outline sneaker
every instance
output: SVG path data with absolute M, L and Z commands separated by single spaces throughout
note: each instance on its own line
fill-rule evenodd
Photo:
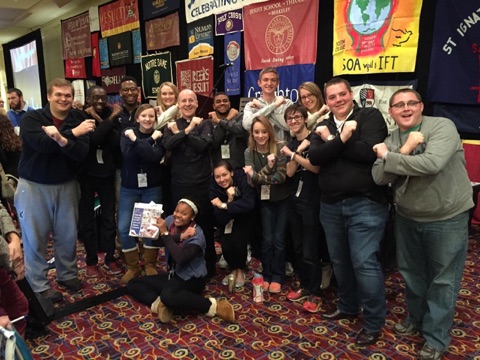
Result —
M 418 359 L 421 360 L 438 360 L 442 358 L 443 351 L 437 350 L 431 347 L 426 343 L 425 343 L 422 348 L 418 354 Z
M 98 266 L 99 265 L 87 265 L 85 273 L 86 278 L 87 277 L 101 277 L 102 275 L 102 274 Z
M 123 272 L 121 268 L 119 267 L 115 261 L 114 261 L 107 264 L 107 263 L 104 264 L 104 268 L 105 268 L 107 273 L 111 275 L 118 275 L 122 273 Z
M 290 262 L 286 262 L 285 265 L 285 274 L 288 276 L 292 276 L 294 273 L 294 269 L 291 263 Z
M 224 258 L 223 253 L 222 255 L 218 262 L 220 268 L 224 269 L 228 268 L 228 264 Z
M 246 265 L 249 265 L 251 262 L 252 256 L 251 249 L 251 245 L 247 245 L 247 254 Z
M 75 292 L 76 292 L 82 289 L 82 285 L 80 280 L 76 278 L 71 278 L 73 279 L 65 280 L 66 281 L 57 280 L 57 282 L 60 286 L 65 288 L 70 291 Z
M 272 282 L 269 287 L 268 290 L 270 293 L 280 293 L 281 291 L 281 284 L 276 282 Z
M 63 296 L 60 292 L 50 288 L 40 293 L 39 293 L 42 297 L 46 299 L 51 301 L 53 303 L 57 303 L 63 300 Z
M 418 333 L 418 328 L 412 323 L 407 319 L 402 322 L 397 323 L 395 324 L 393 329 L 396 334 L 401 335 L 414 335 Z
M 308 290 L 302 288 L 296 291 L 292 291 L 286 295 L 287 299 L 291 301 L 298 301 L 303 300 L 303 299 L 308 297 L 310 293 Z
M 303 303 L 303 309 L 311 313 L 316 313 L 320 311 L 322 303 L 322 299 L 314 295 L 310 295 L 308 299 L 308 300 Z
M 322 276 L 321 289 L 323 290 L 327 289 L 330 285 L 332 276 L 333 274 L 333 268 L 331 264 L 327 264 L 327 265 L 322 266 Z

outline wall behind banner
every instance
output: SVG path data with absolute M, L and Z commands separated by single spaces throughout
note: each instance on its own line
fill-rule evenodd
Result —
M 428 78 L 435 9 L 435 0 L 424 0 L 421 13 L 420 24 L 420 33 L 416 64 L 416 71 L 412 73 L 402 73 L 355 75 L 344 76 L 350 81 L 355 82 L 369 80 L 373 81 L 408 80 L 418 79 L 418 90 L 422 95 L 426 94 Z M 108 1 L 86 1 L 83 6 L 43 25 L 40 27 L 43 41 L 45 64 L 45 72 L 47 83 L 55 77 L 64 77 L 64 63 L 62 57 L 61 20 L 80 14 L 91 7 L 108 3 Z M 315 74 L 315 82 L 320 86 L 332 77 L 332 71 L 333 59 L 332 55 L 333 33 L 333 1 L 319 0 L 319 23 L 317 55 Z M 181 45 L 160 50 L 161 51 L 171 51 L 173 61 L 188 59 L 187 30 L 185 12 L 185 0 L 181 0 L 179 9 Z M 221 74 L 219 67 L 223 62 L 224 57 L 223 50 L 223 36 L 215 36 L 214 41 L 215 52 L 214 56 L 215 82 Z M 134 76 L 141 83 L 141 70 L 139 64 L 132 64 L 127 66 L 127 74 Z M 142 36 L 142 42 L 143 54 L 146 54 L 144 27 L 144 21 L 140 21 L 140 28 Z M 5 77 L 0 70 L 0 87 L 2 94 L 6 88 Z M 91 78 L 91 69 L 90 58 L 86 58 L 87 78 Z M 0 69 L 5 69 L 3 62 L 3 51 L 0 51 Z M 425 113 L 432 113 L 432 105 L 427 103 Z M 232 97 L 232 103 L 238 107 L 239 97 Z M 143 10 L 141 2 L 139 6 L 140 18 L 143 19 Z M 218 90 L 223 90 L 223 81 L 219 81 Z M 243 57 L 240 69 L 245 70 Z M 96 78 L 99 84 L 100 78 Z

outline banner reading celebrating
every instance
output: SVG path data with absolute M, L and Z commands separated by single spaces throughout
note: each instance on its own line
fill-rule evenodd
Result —
M 271 1 L 266 4 L 252 5 L 244 8 L 244 15 L 245 29 L 244 33 L 245 49 L 245 62 L 246 70 L 260 69 L 269 66 L 282 66 L 300 64 L 314 64 L 316 60 L 318 25 L 318 0 L 298 0 L 296 1 Z
M 418 44 L 420 11 L 422 6 L 422 0 L 335 0 L 334 11 L 335 17 L 334 21 L 333 64 L 333 75 L 350 74 L 382 73 L 401 72 L 413 72 L 415 68 L 415 63 Z

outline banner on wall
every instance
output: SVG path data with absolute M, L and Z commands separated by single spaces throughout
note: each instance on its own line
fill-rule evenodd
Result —
M 145 98 L 156 99 L 159 85 L 166 81 L 172 82 L 172 75 L 171 52 L 165 52 L 150 55 L 142 56 L 141 60 L 142 72 L 142 85 Z
M 351 85 L 355 100 L 360 107 L 374 107 L 380 110 L 386 123 L 389 132 L 397 128 L 395 122 L 388 113 L 389 105 L 389 99 L 394 92 L 402 88 L 411 88 L 415 89 L 417 85 L 417 80 L 412 80 L 410 81 L 399 81 L 377 82 L 370 81 L 359 84 L 351 83 Z
M 184 89 L 190 89 L 198 95 L 202 95 L 210 98 L 213 87 L 213 59 L 212 55 L 207 57 L 191 60 L 176 61 L 176 75 L 177 85 L 180 91 Z
M 179 9 L 180 1 L 176 0 L 142 0 L 143 8 L 144 20 L 149 20 L 155 18 L 172 11 Z
M 141 29 L 137 29 L 132 31 L 132 35 L 133 53 L 133 64 L 137 64 L 141 63 L 142 49 L 142 44 L 140 30 Z
M 91 47 L 90 24 L 89 13 L 85 12 L 77 16 L 61 21 L 62 44 L 63 52 L 63 59 L 67 59 L 82 58 L 87 56 L 91 56 Z
M 225 12 L 231 10 L 239 9 L 251 4 L 264 2 L 269 0 L 245 0 L 223 1 L 201 0 L 185 0 L 185 8 L 186 18 L 187 24 L 197 20 L 216 14 Z
M 312 0 L 308 1 L 298 1 L 291 4 L 287 1 L 271 1 L 266 4 L 250 5 L 244 9 L 245 27 L 244 35 L 245 49 L 245 66 L 247 70 L 253 70 L 271 66 L 284 66 L 300 64 L 312 64 L 316 63 L 318 24 L 318 8 L 319 0 Z
M 132 37 L 130 32 L 127 32 L 112 36 L 107 38 L 108 42 L 109 62 L 111 67 L 113 67 L 128 64 L 132 64 L 133 60 Z
M 430 101 L 468 105 L 480 105 L 480 15 L 479 4 L 475 2 L 458 2 L 451 0 L 437 0 L 436 5 L 436 12 L 435 17 L 429 79 L 427 96 Z
M 68 78 L 82 79 L 86 79 L 86 75 L 85 60 L 84 58 L 79 58 L 75 59 L 66 59 L 65 62 L 65 77 Z
M 238 32 L 244 30 L 243 21 L 243 9 L 236 9 L 238 10 L 233 10 L 218 14 L 215 15 L 215 35 L 223 35 L 229 33 Z
M 98 6 L 94 6 L 89 8 L 90 29 L 90 32 L 96 32 L 100 31 L 100 26 L 98 10 Z
M 235 33 L 227 34 L 224 37 L 224 64 L 232 66 L 227 66 L 224 70 L 224 87 L 226 95 L 239 95 L 241 92 L 240 73 L 241 45 L 241 35 L 240 31 Z
M 92 54 L 92 76 L 99 77 L 101 76 L 100 55 L 99 52 L 99 44 L 98 33 L 93 33 L 91 34 Z
M 420 12 L 422 7 L 422 0 L 395 0 L 381 1 L 335 0 L 334 8 L 333 75 L 404 72 L 414 72 L 418 45 Z
M 117 34 L 139 28 L 139 19 L 138 2 L 130 0 L 119 0 L 99 7 L 99 13 L 101 33 L 104 38 Z
M 304 65 L 298 65 L 278 67 L 276 69 L 279 76 L 279 85 L 276 91 L 276 96 L 282 96 L 296 102 L 299 100 L 298 90 L 298 86 L 305 81 L 314 81 L 315 73 L 315 64 L 306 64 Z M 251 70 L 245 71 L 244 84 L 244 97 L 257 98 L 261 96 L 261 90 L 257 82 L 260 70 Z
M 120 82 L 123 77 L 126 76 L 126 67 L 117 67 L 115 68 L 102 70 L 102 86 L 108 94 L 115 93 L 119 93 L 120 89 Z
M 179 17 L 177 11 L 176 13 L 157 19 L 145 22 L 146 46 L 148 51 L 167 48 L 168 47 L 180 45 Z
M 74 100 L 80 102 L 81 104 L 85 104 L 85 85 L 84 80 L 75 80 L 71 82 L 74 89 Z
M 187 26 L 189 59 L 193 59 L 213 54 L 214 53 L 213 40 L 213 26 L 212 22 L 210 18 L 205 18 Z
M 106 38 L 105 39 L 101 38 L 103 39 L 99 39 L 99 43 L 100 61 L 100 65 L 101 69 L 106 69 L 110 68 L 109 55 L 108 46 L 108 42 Z

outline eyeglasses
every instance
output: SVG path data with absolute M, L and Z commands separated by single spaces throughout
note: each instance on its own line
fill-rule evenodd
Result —
M 414 108 L 420 104 L 422 102 L 420 101 L 416 101 L 412 100 L 405 103 L 406 102 L 401 102 L 391 105 L 391 107 L 398 110 L 402 110 L 406 106 L 409 108 Z
M 130 88 L 121 88 L 121 92 L 124 93 L 132 92 L 133 93 L 138 92 L 138 88 L 136 87 L 132 87 Z
M 298 122 L 302 119 L 305 118 L 301 115 L 296 115 L 294 116 L 288 116 L 286 120 L 288 122 L 292 122 L 294 119 L 297 123 Z
M 300 97 L 301 100 L 303 101 L 307 99 L 311 100 L 314 96 L 315 98 L 315 95 L 310 93 L 311 94 L 305 95 Z

